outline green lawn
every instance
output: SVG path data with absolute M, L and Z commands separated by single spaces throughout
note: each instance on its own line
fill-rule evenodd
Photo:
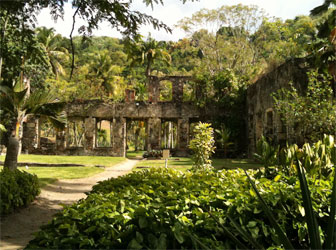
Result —
M 236 168 L 249 169 L 254 169 L 262 167 L 262 165 L 254 162 L 253 160 L 249 159 L 213 159 L 212 162 L 213 166 L 217 169 L 232 169 Z
M 83 164 L 87 166 L 83 167 L 64 167 L 60 166 L 54 167 L 37 167 L 32 166 L 27 169 L 26 167 L 19 167 L 20 170 L 23 170 L 37 175 L 39 179 L 41 187 L 58 179 L 72 179 L 83 178 L 91 176 L 104 171 L 104 168 L 94 167 L 97 165 L 101 165 L 111 167 L 125 160 L 125 158 L 121 157 L 114 157 L 92 156 L 64 156 L 42 155 L 19 155 L 19 162 L 46 163 L 69 164 Z M 5 156 L 0 156 L 0 161 L 4 161 Z
M 101 165 L 109 167 L 121 162 L 122 161 L 126 159 L 122 157 L 117 157 L 95 156 L 72 156 L 50 155 L 27 155 L 23 154 L 18 156 L 18 161 L 21 162 L 44 163 L 63 164 L 83 164 L 89 166 Z M 0 157 L 0 161 L 4 161 L 6 156 L 2 155 Z
M 241 168 L 246 169 L 253 168 L 257 168 L 261 167 L 261 165 L 253 162 L 252 160 L 246 159 L 213 159 L 213 166 L 217 169 L 226 169 Z M 191 168 L 192 164 L 192 162 L 191 158 L 177 157 L 173 157 L 168 160 L 168 167 L 171 168 L 178 170 L 185 171 Z M 145 160 L 141 161 L 135 166 L 133 170 L 137 171 L 139 170 L 148 168 L 153 167 L 164 167 L 165 165 L 165 161 L 160 159 L 156 160 Z
M 192 162 L 190 158 L 178 157 L 173 157 L 168 160 L 168 167 L 171 168 L 178 170 L 185 171 L 190 168 L 191 168 Z M 164 167 L 165 165 L 165 160 L 157 159 L 159 160 L 154 159 L 156 160 L 145 160 L 138 162 L 138 163 L 134 168 L 134 170 L 141 170 L 146 168 L 155 167 Z
M 142 158 L 142 155 L 147 151 L 127 151 L 126 156 L 126 157 L 131 158 Z
M 39 179 L 41 187 L 45 185 L 53 182 L 57 180 L 58 179 L 75 179 L 88 177 L 99 173 L 105 171 L 103 170 L 105 169 L 97 167 L 90 166 L 86 167 L 30 167 L 27 169 L 24 167 L 19 167 L 19 169 L 37 175 Z

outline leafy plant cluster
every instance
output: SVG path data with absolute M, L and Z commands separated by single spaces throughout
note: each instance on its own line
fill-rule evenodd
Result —
M 136 249 L 162 249 L 197 248 L 212 249 L 234 248 L 238 245 L 227 235 L 227 231 L 234 235 L 238 240 L 245 243 L 247 239 L 241 235 L 237 228 L 243 228 L 262 247 L 281 247 L 282 242 L 278 242 L 277 234 L 269 222 L 260 202 L 247 177 L 242 170 L 227 170 L 216 172 L 210 172 L 182 173 L 171 169 L 155 168 L 147 170 L 135 172 L 119 178 L 104 181 L 94 187 L 86 199 L 67 207 L 37 233 L 35 238 L 28 244 L 27 248 L 47 248 L 96 249 L 100 248 L 119 249 L 123 248 Z M 295 243 L 294 248 L 309 248 L 308 233 L 304 217 L 305 213 L 302 202 L 299 181 L 296 176 L 285 177 L 270 179 L 258 176 L 259 171 L 250 171 L 252 178 L 266 203 L 273 211 L 277 220 L 289 237 Z M 321 228 L 321 235 L 323 239 L 330 210 L 330 197 L 332 186 L 332 178 L 318 181 L 308 176 L 308 184 L 311 191 L 312 202 L 315 213 L 319 215 L 318 222 Z M 254 246 L 246 242 L 250 249 Z
M 307 174 L 311 176 L 317 176 L 327 178 L 331 174 L 336 161 L 336 144 L 333 136 L 324 135 L 323 139 L 312 144 L 306 143 L 300 148 L 295 144 L 280 149 L 280 146 L 272 146 L 264 136 L 257 142 L 257 151 L 254 155 L 256 160 L 264 165 L 267 173 L 274 177 L 280 169 L 286 172 L 286 174 L 293 175 L 295 170 L 294 165 L 296 159 L 300 160 Z
M 211 164 L 212 162 L 210 158 L 215 149 L 215 145 L 214 147 L 215 142 L 213 134 L 214 134 L 213 127 L 212 129 L 211 125 L 212 124 L 199 122 L 195 127 L 193 132 L 194 134 L 194 138 L 190 141 L 189 146 L 189 147 L 193 152 L 193 165 L 192 169 L 195 170 L 204 170 L 209 169 L 213 166 Z
M 316 71 L 312 71 L 308 73 L 309 80 L 306 91 L 303 94 L 291 84 L 291 89 L 281 89 L 274 93 L 273 96 L 275 103 L 274 107 L 279 114 L 286 127 L 290 128 L 288 132 L 291 138 L 296 138 L 300 141 L 308 142 L 316 141 L 324 135 L 322 134 L 336 134 L 336 110 L 335 99 L 333 96 L 333 92 L 329 75 L 320 74 Z
M 0 173 L 0 187 L 1 185 L 0 194 L 1 194 L 0 201 L 0 215 L 4 215 L 8 214 L 12 212 L 16 209 L 27 205 L 32 202 L 35 198 L 40 192 L 39 184 L 37 176 L 31 174 L 24 171 L 16 170 L 9 170 L 5 168 Z
M 162 150 L 149 150 L 151 151 L 144 152 L 143 157 L 144 158 L 162 158 L 163 154 Z

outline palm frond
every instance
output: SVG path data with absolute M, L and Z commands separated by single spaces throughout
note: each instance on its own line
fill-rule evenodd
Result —
M 320 249 L 322 248 L 320 236 L 319 229 L 312 205 L 311 197 L 308 186 L 306 178 L 302 164 L 298 159 L 297 154 L 296 156 L 296 160 L 295 160 L 299 179 L 304 208 L 305 210 L 305 214 L 308 230 L 310 241 L 310 242 L 312 249 Z
M 310 11 L 310 12 L 312 16 L 316 16 L 321 15 L 327 11 L 328 11 L 329 7 L 333 5 L 336 5 L 336 1 L 334 0 L 325 0 L 323 4 L 319 6 L 316 7 Z

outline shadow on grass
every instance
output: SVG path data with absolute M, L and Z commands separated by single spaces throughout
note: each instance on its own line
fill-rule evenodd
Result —
M 250 159 L 213 159 L 213 166 L 217 169 L 219 170 L 224 169 L 234 169 L 238 168 L 245 169 L 257 169 L 261 167 L 262 167 L 262 165 L 257 163 Z
M 86 192 L 91 190 L 91 186 L 90 183 L 71 183 L 60 181 L 56 181 L 58 182 L 51 184 L 53 185 L 48 185 L 43 188 L 44 190 L 55 193 L 72 194 L 81 193 Z
M 39 182 L 40 188 L 42 188 L 49 184 L 51 184 L 57 181 L 57 178 L 38 178 Z

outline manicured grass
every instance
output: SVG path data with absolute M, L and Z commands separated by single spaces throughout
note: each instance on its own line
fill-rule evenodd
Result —
M 143 154 L 147 151 L 127 151 L 126 156 L 126 157 L 131 158 L 142 158 Z
M 51 183 L 57 180 L 58 179 L 75 179 L 88 177 L 102 172 L 105 170 L 103 168 L 95 167 L 91 166 L 93 167 L 88 166 L 90 167 L 30 167 L 27 169 L 24 167 L 19 167 L 20 170 L 23 170 L 30 173 L 35 174 L 38 176 L 40 183 L 41 187 L 49 183 Z
M 182 171 L 186 171 L 187 169 L 191 168 L 192 164 L 192 162 L 190 158 L 178 157 L 173 157 L 168 160 L 168 167 L 171 168 Z M 155 159 L 151 160 L 144 160 L 139 162 L 133 169 L 134 170 L 138 171 L 146 168 L 157 167 L 164 167 L 165 165 L 165 160 L 158 159 Z
M 44 163 L 63 164 L 83 164 L 87 166 L 83 167 L 64 167 L 60 166 L 54 167 L 37 167 L 32 166 L 27 169 L 26 167 L 19 167 L 19 169 L 37 175 L 39 179 L 41 186 L 51 183 L 59 179 L 75 179 L 88 177 L 104 171 L 104 168 L 94 167 L 97 165 L 101 165 L 111 167 L 125 160 L 125 158 L 121 157 L 114 157 L 92 156 L 65 156 L 43 155 L 20 155 L 18 161 L 21 162 Z M 0 156 L 0 161 L 5 161 L 5 155 Z
M 125 160 L 125 158 L 121 157 L 116 157 L 94 156 L 71 156 L 49 155 L 27 155 L 23 154 L 18 156 L 18 161 L 21 162 L 46 163 L 67 164 L 83 164 L 89 166 L 101 165 L 109 167 L 121 162 Z M 4 161 L 6 156 L 2 155 L 0 157 L 0 161 Z
M 257 168 L 261 167 L 261 165 L 253 162 L 252 160 L 246 159 L 213 159 L 213 166 L 217 169 L 224 169 L 241 168 L 246 169 L 253 168 Z M 168 167 L 171 168 L 182 171 L 186 171 L 192 167 L 192 162 L 191 158 L 177 157 L 173 157 L 169 159 L 168 163 Z M 144 160 L 140 162 L 135 166 L 133 170 L 137 171 L 143 169 L 153 167 L 164 167 L 165 165 L 165 161 L 160 159 L 155 159 L 151 160 Z
M 63 166 L 55 167 L 36 167 L 32 166 L 27 168 L 25 167 L 18 167 L 18 169 L 22 171 L 22 170 L 32 174 L 36 174 L 38 177 L 40 184 L 41 188 L 47 184 L 52 183 L 59 179 L 76 179 L 88 177 L 102 172 L 105 170 L 102 168 L 92 166 L 78 167 L 61 167 Z M 4 166 L 0 166 L 0 170 L 2 170 Z
M 262 165 L 254 162 L 253 160 L 249 159 L 213 159 L 212 162 L 213 166 L 217 169 L 232 169 L 236 168 L 249 169 L 254 169 L 262 167 Z

